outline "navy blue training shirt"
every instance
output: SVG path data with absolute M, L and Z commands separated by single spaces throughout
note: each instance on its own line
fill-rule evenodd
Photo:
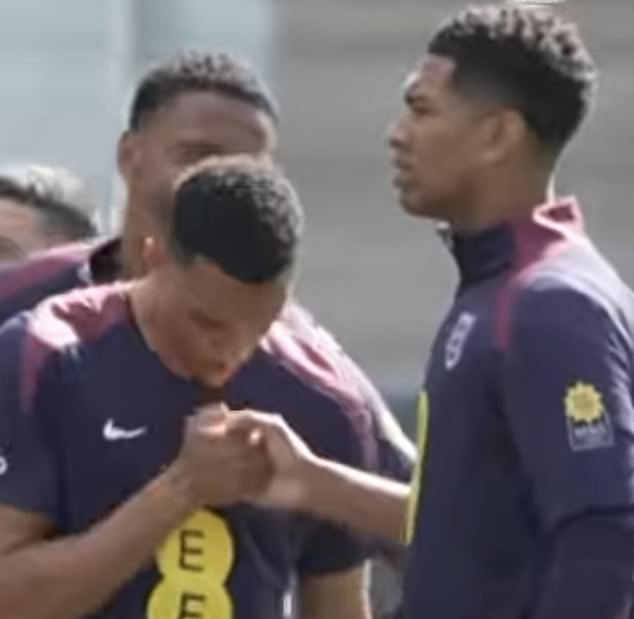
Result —
M 357 393 L 363 409 L 367 410 L 372 418 L 372 433 L 377 449 L 376 471 L 389 477 L 403 481 L 410 481 L 413 467 L 409 447 L 403 445 L 405 438 L 381 396 L 362 370 L 343 350 L 328 331 L 297 303 L 293 302 L 289 305 L 282 318 L 275 323 L 273 331 L 289 346 L 274 346 L 269 355 L 281 368 L 283 393 L 285 384 L 295 385 L 299 376 L 308 392 L 322 394 L 332 388 L 333 382 L 346 382 L 347 389 Z M 116 238 L 65 245 L 34 255 L 31 259 L 0 268 L 0 324 L 18 313 L 32 308 L 47 297 L 66 292 L 79 287 L 112 282 L 120 277 L 119 251 L 121 242 Z M 268 395 L 268 389 L 259 381 L 257 390 L 249 389 L 251 405 L 257 408 L 260 395 Z M 250 381 L 241 380 L 241 384 L 250 387 Z M 237 400 L 243 400 L 238 393 Z
M 81 532 L 136 491 L 178 454 L 184 417 L 208 396 L 199 386 L 171 375 L 145 346 L 129 314 L 120 283 L 93 288 L 86 288 L 44 301 L 38 308 L 10 319 L 0 331 L 0 455 L 4 470 L 0 477 L 0 503 L 45 514 L 54 522 L 60 535 Z M 308 517 L 259 510 L 242 505 L 216 512 L 201 512 L 172 534 L 164 552 L 157 552 L 154 564 L 130 583 L 97 618 L 104 619 L 131 617 L 163 618 L 166 607 L 201 613 L 201 619 L 264 619 L 281 617 L 282 599 L 294 576 L 322 575 L 358 566 L 368 553 L 368 544 L 344 528 Z M 408 461 L 385 431 L 384 419 L 390 413 L 361 370 L 345 355 L 331 336 L 297 305 L 291 304 L 271 329 L 254 356 L 218 396 L 232 407 L 247 406 L 279 412 L 316 452 L 338 461 L 406 480 Z M 67 248 L 39 256 L 31 261 L 0 272 L 0 309 L 10 307 L 5 316 L 51 292 L 53 286 L 70 289 L 97 279 L 110 279 L 115 272 L 116 245 L 103 245 Z M 168 558 L 178 556 L 178 565 Z
M 455 235 L 449 240 L 461 277 L 455 299 L 436 337 L 429 360 L 419 408 L 419 445 L 421 453 L 410 514 L 410 554 L 405 586 L 404 619 L 439 617 L 446 619 L 529 619 L 537 616 L 544 589 L 557 580 L 554 545 L 561 530 L 588 514 L 632 514 L 634 503 L 634 427 L 633 386 L 634 299 L 632 293 L 585 235 L 578 206 L 572 197 L 533 210 L 529 215 L 474 236 Z M 625 594 L 611 612 L 588 614 L 599 619 L 625 617 Z M 570 593 L 581 603 L 591 603 L 591 590 Z M 631 565 L 625 560 L 625 580 L 631 582 Z M 602 568 L 607 575 L 614 568 L 608 561 Z

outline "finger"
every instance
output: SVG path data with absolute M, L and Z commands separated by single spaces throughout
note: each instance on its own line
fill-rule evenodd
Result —
M 251 483 L 255 486 L 259 485 L 270 480 L 273 475 L 274 468 L 269 458 L 263 455 L 259 455 L 258 457 L 252 456 L 245 461 L 241 469 L 245 482 Z
M 225 423 L 229 415 L 229 410 L 225 404 L 220 402 L 220 403 L 207 404 L 197 408 L 196 418 L 199 424 L 207 426 L 214 425 L 220 425 Z
M 265 439 L 261 430 L 260 429 L 256 429 L 249 432 L 248 437 L 248 445 L 255 448 L 263 445 Z
M 251 432 L 258 430 L 263 433 L 267 433 L 279 427 L 280 423 L 280 417 L 276 414 L 250 410 L 233 411 L 227 421 L 227 429 L 229 433 L 245 431 Z

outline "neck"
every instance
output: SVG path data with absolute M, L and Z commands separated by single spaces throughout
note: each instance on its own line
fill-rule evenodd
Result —
M 152 228 L 148 218 L 143 215 L 143 211 L 138 202 L 134 202 L 131 197 L 126 204 L 121 246 L 121 261 L 123 274 L 126 279 L 144 276 L 145 272 L 145 268 L 142 257 L 144 243 L 146 238 L 151 235 Z
M 470 192 L 472 197 L 469 201 L 464 202 L 457 216 L 449 222 L 453 230 L 460 233 L 473 234 L 500 225 L 509 220 L 529 212 L 535 207 L 553 200 L 555 196 L 554 179 L 549 173 L 537 173 L 531 178 L 518 179 L 511 176 L 506 181 L 500 181 L 500 176 L 492 180 L 483 183 L 479 190 Z
M 161 361 L 171 372 L 185 379 L 191 378 L 169 335 L 172 331 L 164 319 L 159 305 L 152 300 L 156 298 L 152 292 L 153 282 L 150 276 L 131 284 L 128 291 L 132 314 L 146 345 Z

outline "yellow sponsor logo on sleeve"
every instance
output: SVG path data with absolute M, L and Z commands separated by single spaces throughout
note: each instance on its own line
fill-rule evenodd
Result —
M 233 619 L 233 605 L 225 584 L 234 562 L 234 543 L 226 522 L 218 515 L 208 511 L 198 511 L 182 525 L 170 534 L 156 556 L 157 566 L 162 578 L 152 593 L 147 606 L 147 619 Z
M 422 392 L 419 398 L 417 410 L 417 450 L 418 450 L 416 466 L 411 484 L 406 525 L 405 534 L 405 541 L 408 545 L 413 538 L 417 516 L 419 500 L 422 488 L 424 468 L 424 459 L 427 442 L 429 409 L 427 393 Z
M 611 447 L 614 443 L 614 432 L 611 419 L 605 406 L 602 394 L 593 384 L 578 382 L 568 388 L 564 400 L 564 406 L 568 438 L 569 444 L 573 451 L 580 452 Z
M 565 398 L 565 406 L 566 414 L 574 423 L 591 423 L 599 421 L 602 417 L 604 413 L 604 408 L 602 396 L 596 388 L 592 385 L 579 382 L 568 389 Z

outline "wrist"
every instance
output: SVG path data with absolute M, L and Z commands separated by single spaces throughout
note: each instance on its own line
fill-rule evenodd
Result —
M 172 506 L 175 511 L 180 511 L 186 516 L 195 511 L 203 506 L 204 502 L 198 498 L 194 483 L 190 476 L 180 462 L 177 460 L 168 467 L 162 471 L 155 481 L 154 486 L 154 490 L 166 500 Z

